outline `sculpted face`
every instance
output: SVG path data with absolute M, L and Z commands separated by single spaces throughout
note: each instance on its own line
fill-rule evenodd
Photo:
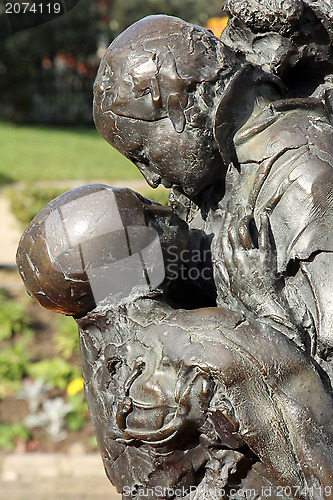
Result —
M 142 122 L 122 117 L 114 117 L 109 114 L 100 115 L 100 110 L 96 110 L 94 115 L 97 128 L 101 133 L 100 121 L 105 125 L 109 125 L 107 134 L 102 136 L 108 138 L 108 142 L 130 159 L 136 165 L 151 187 L 156 188 L 160 183 L 168 188 L 175 186 L 182 188 L 188 195 L 195 194 L 208 185 L 217 177 L 223 177 L 224 169 L 217 145 L 209 134 L 203 136 L 201 130 L 187 125 L 182 133 L 176 132 L 171 122 L 167 117 L 156 122 Z M 121 130 L 121 135 L 113 136 L 113 128 Z M 136 133 L 132 133 L 134 128 Z M 139 137 L 136 141 L 137 133 Z
M 224 88 L 224 81 L 233 71 L 235 64 L 229 56 L 227 48 L 209 31 L 169 16 L 151 16 L 136 23 L 119 36 L 109 47 L 101 63 L 94 86 L 94 118 L 96 126 L 103 138 L 136 164 L 150 185 L 154 187 L 161 183 L 167 187 L 178 186 L 190 195 L 197 193 L 217 177 L 223 177 L 224 168 L 213 133 L 214 112 L 217 106 L 218 96 Z
M 208 375 L 198 367 L 187 366 L 182 358 L 183 353 L 176 341 L 169 343 L 164 329 L 156 328 L 154 335 L 136 327 L 129 321 L 128 327 L 123 325 L 121 335 L 117 338 L 117 326 L 113 324 L 103 340 L 94 337 L 94 328 L 83 326 L 81 338 L 83 357 L 87 366 L 84 365 L 84 373 L 89 404 L 94 408 L 99 406 L 100 398 L 104 399 L 104 407 L 110 413 L 110 417 L 98 411 L 91 412 L 99 415 L 99 422 L 96 426 L 100 441 L 103 442 L 105 436 L 116 432 L 117 436 L 129 441 L 134 439 L 153 446 L 165 446 L 185 428 L 195 424 L 198 428 L 205 419 L 205 412 L 212 394 L 211 382 Z M 89 336 L 98 347 L 88 368 L 87 360 L 92 352 L 86 351 L 88 344 L 90 351 Z M 180 330 L 179 334 L 184 337 L 183 351 L 190 347 L 187 334 Z M 101 391 L 97 399 L 94 395 L 94 387 Z M 109 418 L 114 421 L 109 423 Z

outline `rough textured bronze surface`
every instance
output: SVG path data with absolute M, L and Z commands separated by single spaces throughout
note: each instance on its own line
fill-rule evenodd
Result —
M 243 499 L 291 499 L 323 500 L 333 497 L 333 403 L 332 399 L 333 309 L 333 228 L 332 1 L 250 0 L 227 0 L 223 5 L 230 18 L 220 40 L 207 30 L 169 16 L 152 16 L 137 22 L 113 41 L 102 60 L 94 88 L 94 119 L 101 136 L 136 164 L 150 185 L 170 187 L 169 207 L 162 207 L 132 192 L 93 184 L 68 193 L 46 206 L 24 233 L 18 251 L 18 264 L 27 289 L 44 306 L 74 316 L 78 324 L 87 399 L 106 473 L 125 498 Z M 81 219 L 88 225 L 83 240 L 88 243 L 89 259 L 78 260 L 76 247 L 59 241 L 65 223 L 51 214 L 66 214 L 65 224 L 70 236 Z M 100 294 L 98 284 L 107 282 L 111 267 L 117 270 L 113 283 Z M 114 196 L 116 212 L 106 204 L 105 194 Z M 96 209 L 82 197 L 91 194 L 96 198 Z M 164 269 L 163 277 L 157 273 L 162 258 Z M 74 210 L 76 199 L 83 210 Z M 139 254 L 139 267 L 132 264 Z M 138 267 L 145 281 L 139 281 Z

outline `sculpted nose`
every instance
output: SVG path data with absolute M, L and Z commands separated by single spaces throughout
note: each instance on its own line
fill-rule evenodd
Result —
M 145 178 L 150 187 L 154 188 L 158 187 L 161 183 L 161 177 L 157 174 L 148 174 L 146 173 L 142 175 L 145 177 Z
M 136 165 L 139 169 L 141 173 L 149 185 L 150 187 L 154 188 L 158 187 L 161 183 L 161 176 L 149 170 L 147 166 L 144 164 L 140 162 L 135 162 Z
M 96 94 L 100 95 L 101 97 L 105 91 L 105 86 L 101 83 L 97 83 L 99 84 L 95 85 L 95 90 Z
M 108 82 L 101 80 L 103 81 L 100 81 L 94 85 L 94 91 L 95 97 L 102 98 L 104 97 L 107 92 L 108 91 L 112 88 L 109 84 Z
M 133 383 L 143 372 L 145 368 L 145 363 L 142 361 L 137 360 L 134 364 L 132 371 L 129 375 L 124 384 L 124 391 L 127 396 L 129 393 L 130 388 Z
M 102 82 L 94 85 L 94 94 L 95 104 L 96 102 L 97 106 L 100 106 L 104 97 L 105 93 L 105 87 Z
M 112 86 L 106 81 L 102 80 L 100 81 L 94 85 L 94 96 L 95 102 L 98 106 L 102 106 L 103 101 L 104 102 L 104 106 L 106 106 L 106 110 L 108 110 L 112 104 L 114 100 L 114 96 L 112 92 L 107 92 L 112 89 Z

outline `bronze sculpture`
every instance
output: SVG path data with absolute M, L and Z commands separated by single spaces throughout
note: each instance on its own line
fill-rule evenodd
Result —
M 259 12 L 258 2 L 251 0 L 241 9 L 238 1 L 225 2 L 231 19 L 221 41 L 204 29 L 167 16 L 151 16 L 133 25 L 112 43 L 102 61 L 95 85 L 94 118 L 100 134 L 134 162 L 153 187 L 161 182 L 170 188 L 170 207 L 162 207 L 129 190 L 91 184 L 61 196 L 42 210 L 23 235 L 18 252 L 18 265 L 28 291 L 45 306 L 74 316 L 78 323 L 87 398 L 107 475 L 127 499 L 142 495 L 152 498 L 286 498 L 319 499 L 333 497 L 331 353 L 332 349 L 332 178 L 331 35 L 329 3 L 270 0 Z M 315 75 L 297 80 L 294 72 L 312 66 Z M 179 274 L 185 263 L 186 274 Z

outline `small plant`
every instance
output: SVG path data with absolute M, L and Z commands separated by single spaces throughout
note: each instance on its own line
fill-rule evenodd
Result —
M 53 388 L 65 389 L 70 381 L 82 375 L 79 368 L 67 362 L 60 358 L 54 357 L 32 363 L 27 369 L 29 377 L 36 379 L 42 379 Z
M 29 363 L 28 346 L 29 344 L 26 339 L 18 339 L 13 345 L 2 347 L 0 351 L 0 397 L 2 397 L 9 393 L 18 391 L 21 386 L 21 379 L 27 376 Z
M 21 385 L 21 379 L 26 376 L 29 359 L 29 349 L 33 336 L 33 332 L 31 328 L 32 321 L 31 316 L 27 313 L 25 303 L 14 301 L 6 291 L 0 289 L 0 340 L 1 344 L 0 355 L 0 398 L 9 393 L 17 391 Z
M 20 303 L 16 301 L 8 299 L 0 301 L 0 340 L 9 340 L 16 335 L 26 336 L 32 338 L 33 333 L 30 327 L 32 322 L 31 319 L 25 310 L 25 304 Z
M 78 393 L 84 390 L 84 381 L 83 377 L 78 377 L 70 382 L 67 387 L 67 394 L 70 396 L 76 395 Z
M 39 379 L 34 381 L 29 379 L 23 381 L 22 389 L 16 394 L 16 398 L 25 400 L 28 404 L 29 412 L 32 413 L 36 413 L 41 404 L 43 396 L 45 395 L 49 388 L 49 387 L 43 380 Z
M 67 414 L 66 419 L 66 424 L 68 429 L 72 431 L 78 431 L 82 429 L 84 425 L 88 412 L 87 404 L 83 392 L 75 394 L 67 397 L 69 402 L 72 406 L 72 410 Z
M 13 450 L 15 446 L 15 442 L 18 438 L 24 441 L 28 441 L 30 437 L 30 434 L 26 427 L 23 423 L 17 423 L 13 424 L 0 424 L 0 449 Z
M 84 385 L 84 381 L 82 377 L 78 377 L 70 382 L 67 387 L 67 396 L 68 400 L 72 405 L 73 409 L 66 417 L 66 423 L 69 430 L 74 431 L 79 431 L 84 425 L 86 418 L 88 414 L 88 408 L 85 397 L 83 391 Z
M 39 427 L 45 430 L 55 441 L 59 441 L 65 439 L 67 435 L 65 428 L 65 418 L 68 413 L 72 411 L 73 407 L 70 403 L 66 403 L 62 397 L 58 397 L 54 399 L 49 399 L 43 402 L 42 405 L 43 410 L 36 414 L 30 414 L 25 418 L 24 423 L 27 427 Z
M 57 331 L 55 337 L 56 348 L 60 355 L 66 360 L 70 359 L 73 353 L 79 353 L 79 340 L 78 329 L 77 325 L 73 319 L 65 316 L 60 316 L 56 325 Z

